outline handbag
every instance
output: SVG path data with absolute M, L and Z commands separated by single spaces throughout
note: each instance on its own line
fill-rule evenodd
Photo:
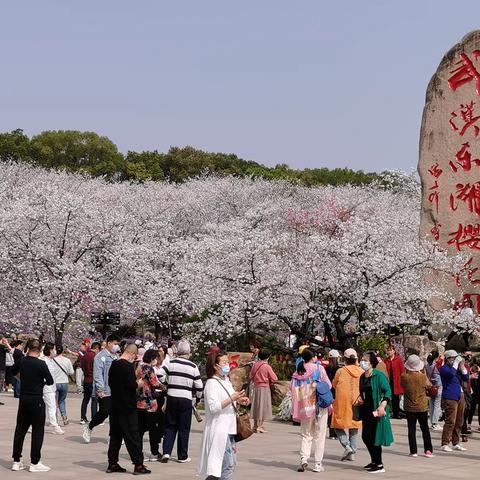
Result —
M 430 387 L 427 387 L 426 391 L 426 395 L 431 398 L 434 398 L 438 396 L 440 386 L 431 385 Z M 428 379 L 431 383 L 431 379 L 433 375 L 435 368 L 437 368 L 435 364 L 434 364 L 430 375 L 428 378 Z
M 219 379 L 215 378 L 225 391 L 231 400 L 234 409 L 236 414 L 237 433 L 235 436 L 235 441 L 239 442 L 248 438 L 253 435 L 253 431 L 250 420 L 250 417 L 247 412 L 240 412 L 228 391 Z
M 362 420 L 361 413 L 361 406 L 357 404 L 358 399 L 362 397 L 361 396 L 360 394 L 352 405 L 352 420 L 355 421 L 360 421 Z

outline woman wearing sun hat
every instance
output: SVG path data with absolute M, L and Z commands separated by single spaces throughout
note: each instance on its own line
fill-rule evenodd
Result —
M 424 447 L 424 453 L 427 458 L 433 457 L 433 448 L 428 423 L 428 415 L 429 405 L 426 390 L 430 383 L 424 372 L 424 362 L 416 355 L 410 355 L 405 363 L 406 372 L 401 375 L 400 381 L 401 385 L 404 390 L 404 411 L 406 412 L 408 427 L 408 436 L 410 452 L 410 457 L 417 457 L 416 426 L 418 420 L 422 432 Z
M 345 366 L 342 367 L 337 371 L 332 383 L 336 393 L 335 401 L 333 405 L 332 427 L 335 428 L 337 437 L 345 450 L 341 458 L 342 461 L 354 461 L 357 449 L 357 443 L 358 431 L 362 426 L 362 422 L 358 420 L 353 420 L 353 407 L 360 397 L 359 382 L 363 371 L 358 364 L 358 357 L 357 353 L 354 349 L 350 348 L 344 351 Z

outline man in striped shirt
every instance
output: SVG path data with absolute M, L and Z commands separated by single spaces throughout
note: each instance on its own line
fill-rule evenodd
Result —
M 194 395 L 198 402 L 201 398 L 203 389 L 203 385 L 198 367 L 189 360 L 191 352 L 189 341 L 182 340 L 177 344 L 178 356 L 170 361 L 169 365 L 162 367 L 165 373 L 165 380 L 167 384 L 166 416 L 165 439 L 164 437 L 162 463 L 167 463 L 170 458 L 176 438 L 177 436 L 177 454 L 178 462 L 183 463 L 189 462 L 188 451 L 188 446 L 192 415 L 192 402 Z

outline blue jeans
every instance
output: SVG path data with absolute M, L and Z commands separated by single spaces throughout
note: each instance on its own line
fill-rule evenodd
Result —
M 236 464 L 236 443 L 233 435 L 229 435 L 227 438 L 226 447 L 223 459 L 222 466 L 221 477 L 208 476 L 206 480 L 232 480 Z
M 338 439 L 343 447 L 346 449 L 350 449 L 353 453 L 356 453 L 357 447 L 358 429 L 353 429 L 345 430 L 335 429 Z
M 57 397 L 57 401 L 62 417 L 66 417 L 67 416 L 66 407 L 66 399 L 68 391 L 68 383 L 63 383 L 61 384 L 56 384 Z
M 14 398 L 19 398 L 20 396 L 20 380 L 19 380 L 15 377 L 14 376 L 13 380 Z

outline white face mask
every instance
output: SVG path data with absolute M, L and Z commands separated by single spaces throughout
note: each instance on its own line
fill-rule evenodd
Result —
M 113 345 L 112 349 L 112 353 L 119 353 L 120 351 L 120 347 L 117 343 L 116 345 Z
M 370 370 L 371 366 L 370 362 L 362 360 L 361 362 L 360 360 L 360 367 L 365 371 L 366 371 Z

